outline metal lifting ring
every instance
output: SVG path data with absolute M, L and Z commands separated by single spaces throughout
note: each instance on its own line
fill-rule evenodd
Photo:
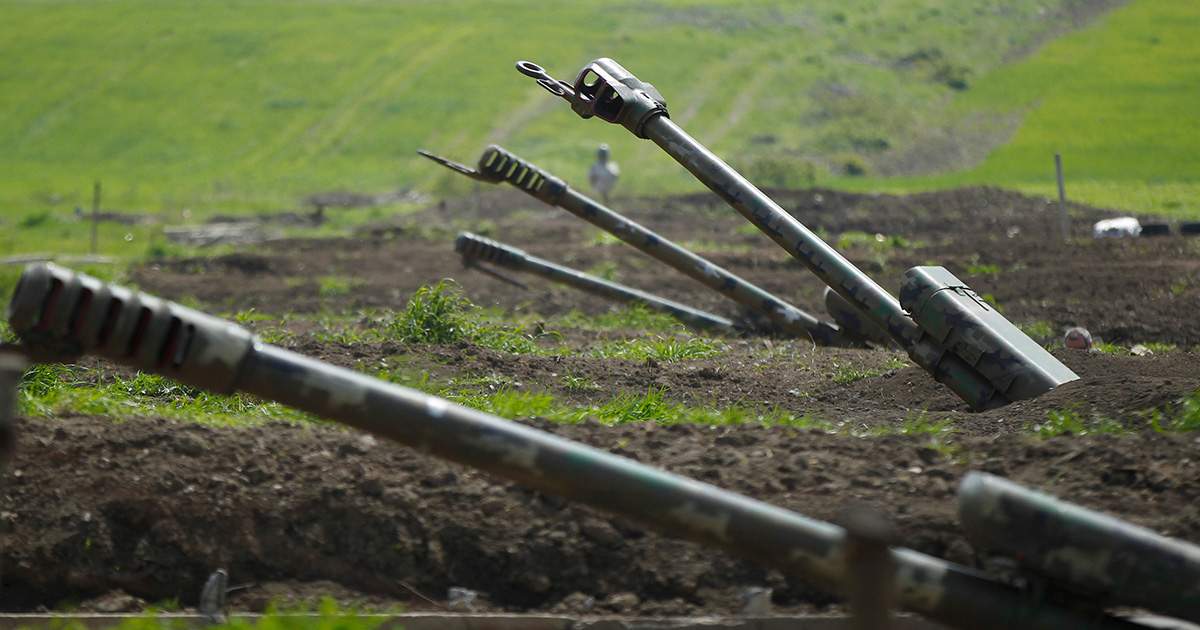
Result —
M 552 94 L 571 100 L 574 96 L 574 87 L 569 83 L 555 79 L 551 76 L 540 66 L 532 62 L 524 61 L 518 61 L 515 65 L 518 71 L 527 76 L 536 79 L 537 83 Z

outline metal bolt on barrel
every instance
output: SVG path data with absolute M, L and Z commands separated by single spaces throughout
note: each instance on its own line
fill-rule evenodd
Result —
M 419 153 L 459 173 L 478 180 L 496 183 L 504 181 L 545 203 L 565 210 L 614 235 L 645 254 L 675 269 L 746 308 L 756 319 L 753 323 L 757 328 L 811 338 L 818 345 L 845 346 L 866 346 L 865 340 L 857 334 L 830 323 L 820 321 L 808 313 L 771 294 L 576 191 L 560 179 L 498 146 L 491 144 L 480 158 L 477 171 L 425 151 Z
M 643 82 L 611 59 L 600 58 L 583 67 L 573 84 L 554 79 L 538 65 L 524 61 L 516 63 L 518 71 L 537 80 L 546 90 L 568 101 L 577 115 L 622 125 L 639 138 L 650 139 L 813 273 L 867 319 L 890 335 L 922 367 L 976 410 L 1000 407 L 1014 400 L 1034 397 L 1078 377 L 940 267 L 917 267 L 906 274 L 904 285 L 911 300 L 903 304 L 669 119 L 665 101 L 654 86 Z M 921 313 L 919 322 L 911 313 Z
M 148 295 L 127 290 L 51 264 L 27 266 L 14 293 L 7 316 L 28 357 L 75 357 L 87 353 L 218 393 L 247 392 L 379 435 L 424 452 L 499 475 L 525 486 L 567 499 L 812 580 L 817 585 L 846 592 L 848 575 L 844 529 L 752 499 L 428 395 L 263 343 L 249 331 L 224 320 Z M 978 630 L 1021 628 L 1030 630 L 1125 629 L 1144 627 L 1096 612 L 1043 601 L 981 573 L 909 549 L 891 549 L 892 588 L 897 606 L 957 627 Z

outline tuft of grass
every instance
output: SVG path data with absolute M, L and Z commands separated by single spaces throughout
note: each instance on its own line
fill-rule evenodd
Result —
M 864 366 L 858 366 L 848 363 L 840 363 L 832 361 L 833 371 L 827 375 L 836 383 L 844 384 L 853 382 L 857 380 L 880 374 L 880 371 L 868 368 Z
M 686 339 L 680 340 L 676 334 L 664 335 L 649 333 L 640 338 L 611 342 L 591 350 L 590 357 L 625 358 L 640 361 L 652 360 L 664 363 L 715 356 L 725 353 L 728 348 L 723 342 L 715 339 L 685 335 Z
M 1126 434 L 1134 432 L 1138 429 L 1132 421 L 1123 421 L 1109 418 L 1097 417 L 1086 417 L 1082 405 L 1077 403 L 1060 409 L 1048 409 L 1046 422 L 1028 427 L 1036 437 L 1051 437 L 1059 435 L 1119 434 Z
M 414 293 L 403 312 L 396 313 L 386 325 L 385 331 L 388 338 L 407 343 L 424 343 L 447 344 L 456 342 L 467 337 L 472 324 L 464 313 L 471 303 L 460 295 L 455 282 L 443 280 L 434 286 L 423 286 Z
M 886 235 L 879 233 L 874 234 L 858 231 L 848 231 L 839 235 L 836 241 L 837 247 L 841 249 L 847 249 L 857 246 L 866 246 L 876 253 L 880 253 L 898 249 L 909 249 L 923 246 L 922 242 L 914 241 L 898 235 Z
M 564 327 L 579 328 L 600 331 L 605 331 L 630 329 L 646 331 L 668 331 L 678 329 L 679 321 L 664 313 L 653 311 L 641 305 L 633 305 L 628 307 L 594 316 L 588 316 L 574 310 L 557 318 L 557 325 Z
M 318 292 L 321 297 L 334 297 L 348 294 L 354 290 L 365 286 L 366 282 L 363 278 L 328 275 L 317 278 Z
M 220 395 L 196 389 L 161 376 L 138 372 L 131 378 L 110 377 L 106 383 L 102 373 L 76 365 L 35 364 L 23 376 L 18 395 L 18 411 L 25 415 L 50 417 L 64 413 L 98 414 L 118 421 L 161 417 L 169 419 L 221 425 L 248 425 L 274 420 L 322 422 L 314 416 L 271 401 L 262 400 L 246 394 Z
M 1002 273 L 1002 269 L 996 265 L 972 264 L 967 267 L 967 275 L 998 275 Z
M 577 391 L 591 391 L 600 390 L 601 386 L 593 380 L 584 377 L 572 375 L 569 371 L 564 376 L 560 377 L 559 384 L 568 390 Z
M 1028 336 L 1034 339 L 1043 339 L 1055 337 L 1058 333 L 1057 329 L 1048 321 L 1039 320 L 1028 322 L 1024 322 L 1016 324 L 1019 329 Z
M 1161 432 L 1195 432 L 1200 431 L 1200 390 L 1189 395 L 1177 409 L 1168 407 L 1165 412 L 1152 410 L 1146 414 L 1150 426 L 1155 430 Z
M 589 268 L 584 272 L 610 282 L 618 280 L 619 274 L 618 267 L 615 261 L 603 261 Z

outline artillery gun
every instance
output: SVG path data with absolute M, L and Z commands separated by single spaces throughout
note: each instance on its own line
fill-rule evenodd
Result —
M 3 347 L 0 376 L 11 376 L 13 359 L 54 362 L 91 354 L 218 393 L 247 392 L 379 435 L 429 454 L 487 471 L 531 488 L 583 504 L 804 578 L 826 588 L 847 593 L 854 585 L 853 537 L 839 527 L 431 396 L 263 343 L 246 329 L 215 317 L 50 264 L 33 264 L 24 271 L 9 306 L 8 319 L 22 344 Z M 1022 628 L 1033 630 L 1121 630 L 1147 627 L 1103 612 L 1104 602 L 1058 602 L 985 573 L 907 549 L 888 547 L 886 582 L 895 606 L 955 627 L 973 630 Z M 1181 599 L 1166 612 L 1179 611 L 1195 619 L 1194 600 Z M 1194 596 L 1195 562 L 1191 563 L 1185 595 Z M 1131 572 L 1139 559 L 1135 556 L 1118 567 Z M 1155 560 L 1149 572 L 1172 566 L 1169 557 L 1164 564 Z M 1162 599 L 1138 600 L 1145 605 L 1160 605 Z M 4 378 L 11 389 L 16 379 Z
M 748 332 L 747 328 L 727 319 L 629 287 L 535 257 L 521 250 L 471 233 L 463 232 L 457 236 L 454 248 L 472 266 L 479 267 L 482 261 L 510 269 L 526 272 L 618 302 L 643 306 L 653 311 L 665 313 L 694 328 L 732 335 L 743 335 Z
M 650 139 L 825 283 L 864 319 L 885 331 L 918 364 L 977 411 L 996 408 L 1013 401 L 1035 397 L 1079 377 L 1012 324 L 943 267 L 916 267 L 903 274 L 899 301 L 668 118 L 665 100 L 652 85 L 643 82 L 611 59 L 600 58 L 583 67 L 572 84 L 554 78 L 536 64 L 520 61 L 516 68 L 550 92 L 568 101 L 577 115 L 622 125 L 639 138 Z
M 1200 623 L 1200 547 L 1159 535 L 1152 531 L 1020 486 L 1008 480 L 974 471 L 963 478 L 958 491 L 958 513 L 968 540 L 977 548 L 1014 561 L 1021 570 L 1042 592 L 1063 591 L 1070 595 L 1089 597 L 1112 606 L 1136 606 Z
M 422 150 L 420 154 L 472 179 L 494 183 L 507 182 L 526 193 L 551 206 L 560 207 L 610 233 L 647 255 L 670 266 L 746 308 L 756 328 L 811 338 L 818 345 L 843 346 L 866 346 L 865 339 L 857 333 L 817 319 L 810 314 L 769 293 L 574 190 L 562 180 L 496 145 L 490 145 L 480 158 L 478 171 Z

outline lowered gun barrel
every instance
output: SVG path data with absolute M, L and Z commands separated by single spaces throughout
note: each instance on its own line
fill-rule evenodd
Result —
M 682 322 L 695 328 L 733 335 L 743 335 L 747 331 L 730 320 L 626 286 L 556 264 L 528 254 L 523 251 L 471 233 L 464 232 L 459 234 L 455 242 L 455 251 L 474 260 L 488 262 L 495 265 L 532 274 L 622 303 L 641 305 L 649 309 L 671 315 Z
M 1112 606 L 1136 606 L 1200 623 L 1200 547 L 1160 535 L 1152 531 L 1024 487 L 1007 480 L 984 473 L 971 472 L 961 482 L 958 494 L 958 511 L 967 537 L 977 548 L 1015 559 L 1022 569 L 1092 594 Z
M 517 70 L 538 80 L 548 91 L 567 100 L 582 118 L 597 117 L 607 122 L 621 124 L 638 137 L 650 139 L 817 276 L 865 317 L 890 335 L 914 361 L 977 410 L 995 408 L 1016 400 L 1034 397 L 1078 377 L 941 267 L 920 267 L 910 270 L 903 280 L 902 298 L 908 297 L 905 306 L 758 189 L 667 118 L 666 102 L 652 85 L 644 83 L 611 59 L 601 58 L 582 69 L 573 85 L 551 78 L 539 65 L 518 61 Z
M 246 392 L 356 427 L 434 455 L 502 476 L 525 486 L 599 509 L 811 580 L 828 588 L 846 591 L 849 572 L 845 555 L 846 532 L 839 527 L 543 432 L 438 398 L 262 343 L 248 331 L 229 322 L 141 293 L 136 293 L 51 264 L 27 266 L 14 293 L 7 317 L 30 356 L 74 356 L 89 353 L 219 393 Z M 1043 601 L 975 571 L 907 549 L 892 549 L 893 586 L 898 606 L 958 627 L 979 630 L 1022 628 L 1033 630 L 1128 629 L 1145 627 L 1092 611 L 1081 611 Z
M 865 346 L 865 341 L 857 335 L 833 324 L 823 322 L 749 282 L 687 250 L 574 190 L 563 181 L 534 165 L 495 145 L 490 145 L 480 159 L 477 171 L 424 151 L 419 153 L 471 178 L 495 183 L 505 181 L 526 193 L 551 206 L 560 207 L 610 233 L 647 255 L 674 268 L 741 305 L 757 316 L 756 326 L 810 338 L 818 345 L 849 346 Z

